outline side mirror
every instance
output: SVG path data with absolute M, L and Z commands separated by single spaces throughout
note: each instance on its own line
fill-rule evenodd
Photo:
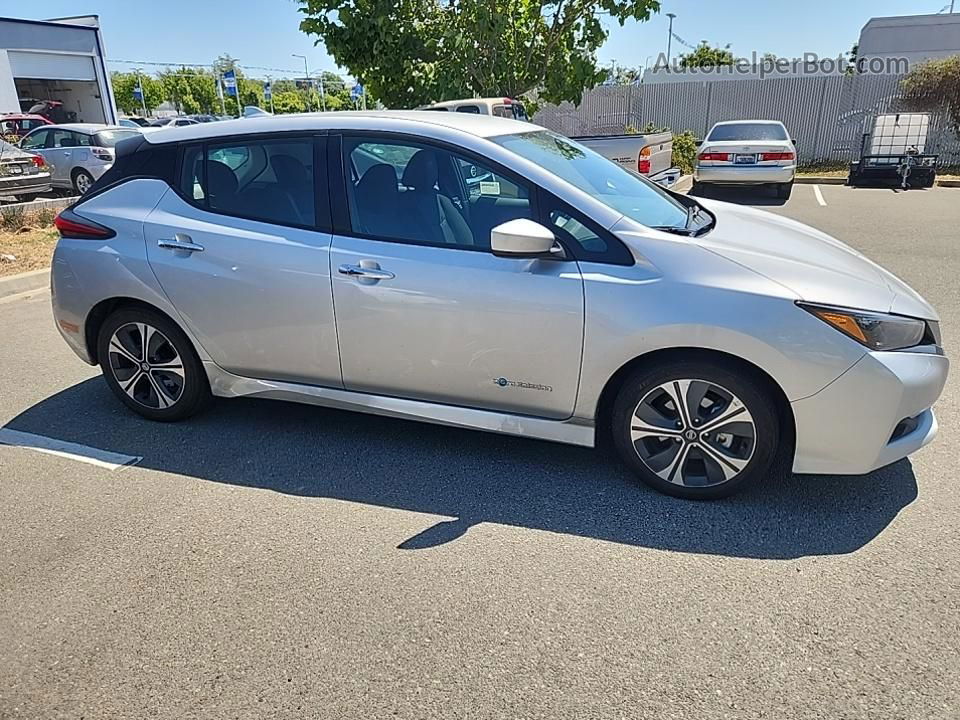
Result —
M 795 146 L 797 145 L 797 141 L 795 139 L 791 139 L 790 142 Z
M 694 141 L 695 145 L 699 146 L 703 144 L 705 139 L 701 138 L 695 138 Z
M 523 258 L 541 258 L 552 257 L 563 258 L 562 248 L 557 244 L 556 239 L 552 231 L 535 221 L 523 218 L 519 218 L 498 225 L 491 230 L 491 250 L 493 254 L 500 257 Z

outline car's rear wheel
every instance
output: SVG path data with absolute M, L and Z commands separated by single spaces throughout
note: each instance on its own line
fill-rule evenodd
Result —
M 94 183 L 93 177 L 86 171 L 82 169 L 76 169 L 73 174 L 73 183 L 74 189 L 78 195 L 83 195 L 87 193 Z
M 172 322 L 158 313 L 137 308 L 117 311 L 110 315 L 101 326 L 98 338 L 98 357 L 105 380 L 113 392 L 126 406 L 146 418 L 159 421 L 174 421 L 188 417 L 201 409 L 211 397 L 208 383 L 202 364 L 184 333 Z
M 728 496 L 761 479 L 769 472 L 775 458 L 780 434 L 779 413 L 770 392 L 762 378 L 731 363 L 694 360 L 684 360 L 641 369 L 628 378 L 622 386 L 614 404 L 612 422 L 614 442 L 623 460 L 646 484 L 666 494 L 691 499 L 712 499 Z

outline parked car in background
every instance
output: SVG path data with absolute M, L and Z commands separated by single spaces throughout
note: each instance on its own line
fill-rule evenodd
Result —
M 665 132 L 652 134 L 634 134 L 572 137 L 572 139 L 590 148 L 612 161 L 669 188 L 681 175 L 680 169 L 672 166 L 672 133 Z M 525 121 L 529 120 L 524 107 L 520 101 L 509 98 L 475 98 L 449 101 L 423 106 L 418 110 L 488 115 Z
M 264 117 L 147 133 L 121 145 L 115 165 L 86 196 L 56 218 L 61 233 L 51 270 L 53 314 L 62 337 L 82 360 L 100 366 L 108 388 L 131 410 L 152 420 L 174 421 L 198 412 L 213 396 L 265 396 L 593 447 L 603 427 L 629 468 L 655 489 L 689 498 L 716 498 L 765 480 L 781 458 L 798 473 L 862 474 L 905 457 L 932 440 L 938 429 L 932 409 L 949 371 L 935 310 L 903 282 L 825 233 L 767 212 L 668 192 L 569 139 L 522 121 L 457 113 L 381 112 Z M 471 188 L 466 175 L 489 178 Z
M 196 115 L 187 116 L 191 119 L 193 119 L 200 123 L 204 123 L 215 122 L 219 120 L 216 116 L 207 114 L 200 114 Z
M 706 185 L 763 185 L 772 186 L 779 197 L 789 199 L 795 178 L 797 164 L 796 147 L 782 122 L 768 120 L 721 121 L 714 125 L 699 148 L 694 173 L 694 190 L 700 190 Z
M 173 117 L 159 118 L 150 122 L 148 127 L 179 127 L 199 124 L 199 121 L 189 117 L 181 116 L 175 116 Z
M 680 177 L 682 171 L 672 164 L 673 137 L 671 131 L 670 132 L 593 136 L 575 136 L 571 138 L 577 142 L 590 148 L 601 155 L 627 169 L 640 174 L 666 187 L 672 186 Z
M 144 118 L 138 117 L 123 117 L 118 119 L 117 124 L 118 126 L 127 128 L 140 129 L 149 126 L 150 121 Z
M 70 189 L 81 195 L 88 191 L 93 184 L 114 162 L 114 147 L 120 140 L 141 135 L 140 130 L 116 126 L 75 123 L 76 124 L 49 125 L 33 130 L 21 140 L 20 148 L 38 154 L 53 168 L 52 181 L 54 187 Z
M 528 118 L 522 102 L 511 98 L 496 97 L 498 98 L 475 98 L 449 101 L 437 103 L 420 107 L 419 110 L 489 115 L 526 121 Z
M 0 139 L 0 198 L 8 200 L 26 201 L 34 196 L 51 190 L 51 168 L 40 155 L 25 151 L 10 143 Z
M 40 115 L 27 114 L 23 113 L 13 113 L 9 114 L 0 115 L 0 135 L 9 138 L 15 137 L 21 138 L 37 127 L 52 124 L 50 120 Z

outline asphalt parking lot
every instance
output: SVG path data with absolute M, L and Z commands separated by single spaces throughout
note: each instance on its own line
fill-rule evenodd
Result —
M 960 714 L 960 495 L 957 490 L 960 396 L 956 371 L 937 407 L 942 436 L 912 458 L 865 477 L 771 477 L 765 485 L 728 501 L 698 504 L 664 497 L 636 483 L 613 457 L 597 451 L 268 401 L 221 401 L 201 417 L 176 425 L 149 424 L 123 409 L 96 374 L 73 356 L 54 330 L 46 292 L 0 302 L 0 423 L 6 429 L 77 443 L 140 461 L 118 469 L 0 444 L 0 718 L 696 718 L 957 718 Z M 787 204 L 744 191 L 715 193 L 717 198 L 756 204 L 831 232 L 901 276 L 939 308 L 947 353 L 960 355 L 960 190 L 894 191 L 798 185 Z

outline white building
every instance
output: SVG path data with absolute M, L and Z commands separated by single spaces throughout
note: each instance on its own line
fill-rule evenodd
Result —
M 871 18 L 862 29 L 858 45 L 858 57 L 867 60 L 874 58 L 886 59 L 895 58 L 905 58 L 910 67 L 925 60 L 936 59 L 960 54 L 960 13 L 948 14 L 943 14 Z
M 0 18 L 0 113 L 13 113 L 25 111 L 38 99 L 62 102 L 63 120 L 75 120 L 79 122 L 116 123 L 115 104 L 105 61 L 104 45 L 97 16 L 83 16 L 40 21 Z

